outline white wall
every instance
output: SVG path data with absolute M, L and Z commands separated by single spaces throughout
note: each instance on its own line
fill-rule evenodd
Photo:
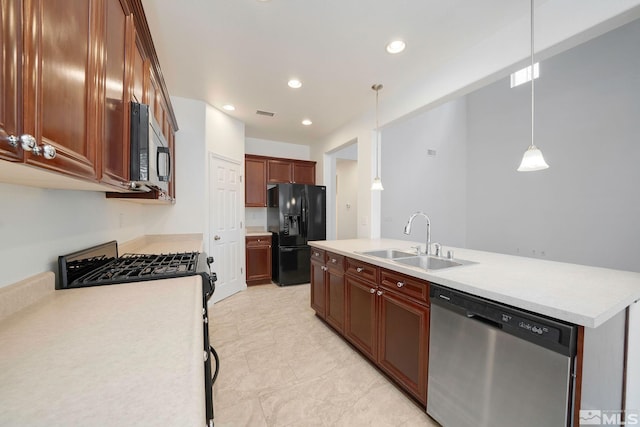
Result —
M 50 271 L 58 272 L 57 257 L 68 253 L 111 240 L 126 241 L 145 234 L 147 219 L 144 205 L 104 198 L 104 193 L 97 192 L 43 189 L 0 183 L 0 197 L 3 201 L 0 206 L 0 288 L 41 272 Z
M 205 128 L 206 106 L 205 102 L 172 96 L 171 100 L 179 127 L 176 136 L 175 172 L 176 184 L 176 204 L 170 208 L 163 206 L 154 206 L 149 209 L 153 214 L 150 218 L 149 230 L 150 234 L 158 234 L 205 233 L 207 221 L 206 216 L 207 209 L 206 188 L 206 141 Z
M 449 62 L 441 65 L 417 82 L 363 82 L 362 97 L 372 96 L 369 86 L 374 83 L 382 83 L 388 88 L 395 84 L 402 89 L 393 97 L 386 97 L 384 90 L 380 93 L 380 123 L 383 128 L 395 121 L 404 120 L 409 116 L 415 115 L 483 86 L 504 74 L 507 68 L 527 57 L 529 49 L 529 18 L 524 17 L 468 50 L 458 55 Z M 614 2 L 605 2 L 598 0 L 586 0 L 577 5 L 576 1 L 549 1 L 536 6 L 536 26 L 545 30 L 536 32 L 536 45 L 539 51 L 557 52 L 572 46 L 640 16 L 640 0 L 622 0 Z M 354 140 L 358 141 L 359 197 L 358 204 L 360 208 L 358 230 L 358 237 L 369 237 L 379 235 L 381 225 L 373 221 L 379 214 L 379 195 L 370 193 L 373 164 L 371 130 L 375 125 L 373 97 L 371 111 L 352 120 L 312 145 L 311 158 L 318 162 L 318 182 L 328 186 L 328 194 L 336 190 L 331 187 L 335 170 L 325 163 L 325 155 Z M 335 229 L 335 216 L 328 216 L 328 230 Z
M 530 85 L 510 89 L 506 78 L 468 96 L 468 197 L 467 244 L 472 248 L 640 272 L 640 224 L 639 169 L 640 101 L 640 57 L 637 53 L 640 40 L 640 21 L 636 21 L 541 63 L 541 76 L 536 82 L 536 144 L 542 149 L 550 168 L 541 172 L 519 173 L 515 171 L 530 140 Z
M 431 223 L 431 241 L 449 246 L 466 247 L 466 218 L 467 214 L 466 197 L 466 99 L 463 97 L 442 105 L 404 122 L 389 127 L 383 131 L 382 155 L 383 161 L 382 167 L 383 183 L 385 189 L 382 193 L 381 210 L 382 223 L 381 230 L 381 237 L 426 242 L 425 219 L 416 218 L 416 225 L 412 229 L 411 235 L 407 236 L 403 232 L 406 221 L 413 212 L 423 211 L 429 216 Z
M 306 145 L 295 144 L 277 141 L 253 138 L 245 138 L 245 152 L 248 154 L 297 159 L 302 160 L 310 160 L 310 147 Z
M 357 192 L 358 188 L 357 183 L 357 160 L 336 159 L 337 191 L 336 196 L 337 234 L 336 239 L 346 239 L 357 238 L 357 200 L 358 196 Z

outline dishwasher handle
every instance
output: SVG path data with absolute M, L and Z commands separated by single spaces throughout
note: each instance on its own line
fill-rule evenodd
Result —
M 482 316 L 476 313 L 468 312 L 466 312 L 466 317 L 472 320 L 474 320 L 482 323 L 497 329 L 503 330 L 503 324 Z

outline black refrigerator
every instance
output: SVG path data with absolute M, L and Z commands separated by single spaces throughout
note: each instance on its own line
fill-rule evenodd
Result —
M 310 252 L 309 241 L 326 240 L 326 186 L 321 186 L 298 184 L 278 184 L 268 190 L 268 208 L 267 212 L 268 228 L 273 234 L 272 251 L 272 280 L 280 286 L 308 283 L 310 279 Z

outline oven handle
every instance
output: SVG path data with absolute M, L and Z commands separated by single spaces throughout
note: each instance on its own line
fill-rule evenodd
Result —
M 215 349 L 211 346 L 210 345 L 209 349 L 216 363 L 215 371 L 212 378 L 212 386 L 215 384 L 219 371 L 220 364 L 219 357 Z

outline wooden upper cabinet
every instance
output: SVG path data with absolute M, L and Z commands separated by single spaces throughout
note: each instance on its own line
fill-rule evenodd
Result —
M 267 194 L 266 190 L 267 180 L 267 161 L 263 158 L 257 158 L 247 155 L 245 158 L 245 206 L 250 207 L 267 207 Z
M 134 38 L 131 63 L 132 67 L 131 101 L 142 103 L 148 103 L 146 95 L 146 83 L 148 80 L 148 75 L 150 66 L 145 54 L 144 49 L 136 31 Z
M 278 159 L 268 159 L 267 162 L 267 171 L 268 183 L 291 183 L 293 176 L 292 163 L 290 160 Z
M 34 136 L 39 147 L 52 146 L 57 152 L 56 158 L 50 159 L 36 155 L 32 152 L 25 152 L 26 162 L 45 168 L 88 179 L 93 181 L 97 180 L 99 157 L 97 141 L 100 141 L 101 118 L 99 109 L 100 61 L 100 35 L 104 29 L 99 0 L 78 1 L 70 0 L 33 0 L 24 3 L 25 24 L 23 61 L 24 71 L 24 132 Z
M 293 177 L 292 182 L 294 183 L 315 185 L 315 162 L 301 161 L 293 161 L 292 164 Z
M 23 157 L 20 145 L 15 139 L 20 136 L 22 127 L 20 110 L 22 105 L 21 76 L 22 42 L 22 2 L 18 0 L 0 0 L 1 4 L 0 13 L 0 159 L 15 161 L 21 161 Z
M 130 123 L 130 91 L 133 68 L 125 66 L 131 61 L 133 40 L 133 22 L 127 6 L 120 0 L 105 0 L 105 6 L 106 28 L 104 40 L 105 63 L 103 68 L 105 74 L 104 78 L 105 102 L 101 103 L 104 107 L 104 128 L 102 150 L 102 159 L 103 171 L 101 181 L 116 185 L 125 185 L 129 180 L 130 147 L 129 143 Z

